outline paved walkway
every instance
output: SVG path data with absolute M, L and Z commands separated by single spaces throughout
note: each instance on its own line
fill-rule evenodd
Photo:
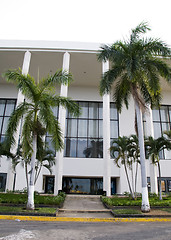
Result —
M 109 210 L 105 208 L 100 200 L 100 196 L 96 196 L 76 195 L 67 195 L 65 200 L 63 208 L 59 209 L 59 210 L 56 216 L 59 217 L 74 217 L 93 218 L 111 218 L 113 217 Z

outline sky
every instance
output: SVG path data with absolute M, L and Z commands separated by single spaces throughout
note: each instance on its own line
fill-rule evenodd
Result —
M 0 23 L 1 27 L 0 32 L 0 39 L 34 40 L 70 41 L 88 42 L 107 43 L 111 43 L 117 40 L 122 40 L 129 36 L 130 30 L 143 21 L 148 22 L 151 29 L 152 29 L 148 35 L 154 38 L 159 38 L 171 46 L 171 0 L 90 0 L 0 0 Z

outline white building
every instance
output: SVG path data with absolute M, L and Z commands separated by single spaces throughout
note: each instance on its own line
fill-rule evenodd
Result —
M 133 101 L 130 102 L 129 109 L 123 108 L 121 114 L 117 113 L 116 109 L 111 96 L 107 95 L 101 97 L 99 94 L 99 83 L 101 76 L 108 68 L 108 63 L 101 63 L 97 61 L 97 53 L 101 44 L 89 43 L 63 42 L 29 41 L 20 41 L 0 40 L 0 72 L 1 74 L 7 70 L 21 68 L 24 74 L 28 73 L 32 76 L 36 78 L 46 77 L 49 73 L 55 73 L 56 70 L 62 68 L 70 71 L 73 75 L 74 81 L 69 87 L 63 86 L 59 87 L 56 92 L 64 96 L 68 96 L 77 101 L 82 108 L 82 115 L 78 118 L 73 118 L 68 115 L 64 109 L 60 108 L 56 113 L 59 117 L 61 128 L 64 133 L 65 145 L 65 149 L 61 152 L 57 154 L 57 162 L 53 169 L 53 173 L 51 176 L 46 169 L 42 169 L 41 173 L 35 187 L 36 191 L 45 193 L 52 192 L 56 194 L 58 190 L 64 190 L 71 193 L 101 194 L 105 190 L 108 195 L 116 193 L 120 194 L 128 191 L 128 187 L 123 167 L 118 168 L 110 158 L 109 149 L 112 140 L 124 135 L 128 136 L 135 133 L 134 126 L 134 106 Z M 24 99 L 14 85 L 8 83 L 0 76 L 0 141 L 3 141 L 8 119 L 17 101 L 23 101 Z M 152 128 L 148 128 L 149 132 L 154 131 L 154 137 L 160 136 L 162 131 L 171 129 L 171 87 L 162 80 L 162 106 L 157 110 L 153 110 L 153 121 Z M 0 189 L 19 190 L 26 188 L 26 183 L 24 169 L 19 163 L 17 166 L 15 175 L 11 169 L 11 162 L 4 157 L 0 161 Z M 171 191 L 171 156 L 166 152 L 162 154 L 161 166 L 163 191 Z M 156 170 L 147 159 L 146 163 L 148 182 L 150 177 L 155 179 L 156 174 Z M 141 185 L 140 168 L 138 182 L 137 191 L 141 193 Z M 157 186 L 153 180 L 152 192 L 156 191 Z M 146 121 L 150 120 L 150 115 L 147 115 Z M 47 136 L 47 139 L 51 136 Z

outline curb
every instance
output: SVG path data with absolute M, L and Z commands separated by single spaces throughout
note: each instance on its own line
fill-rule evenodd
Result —
M 63 217 L 55 217 L 31 216 L 19 216 L 5 215 L 1 215 L 0 218 L 0 220 L 12 220 L 20 222 L 21 221 L 36 221 L 55 222 L 171 222 L 171 218 L 81 218 Z

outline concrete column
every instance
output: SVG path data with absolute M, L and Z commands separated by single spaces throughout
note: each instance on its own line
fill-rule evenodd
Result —
M 155 193 L 158 194 L 158 190 L 157 175 L 157 166 L 153 164 L 152 165 L 151 157 L 149 160 L 150 179 L 151 191 L 151 193 Z M 153 126 L 152 111 L 150 105 L 147 106 L 148 110 L 145 115 L 146 121 L 146 135 L 148 136 L 152 136 L 154 139 L 154 130 Z
M 104 94 L 103 97 L 103 158 L 104 164 L 103 183 L 103 190 L 106 191 L 106 195 L 109 196 L 111 195 L 111 169 L 110 150 L 109 152 L 110 144 L 110 95 L 108 94 Z M 102 63 L 102 69 L 103 75 L 109 68 L 109 63 L 108 61 Z
M 55 182 L 54 195 L 57 195 L 59 190 L 62 190 L 62 186 L 63 168 L 63 163 L 64 149 L 62 149 L 62 150 L 56 153 L 56 165 Z M 64 107 L 60 106 L 59 109 L 59 117 L 58 119 L 62 133 L 63 137 L 63 141 L 64 139 L 65 132 L 66 114 L 66 110 Z M 63 68 L 62 66 L 63 71 L 65 71 L 69 72 L 70 54 L 67 52 L 66 52 L 63 57 Z M 67 97 L 68 93 L 68 86 L 62 84 L 61 87 L 60 96 L 62 96 Z
M 11 161 L 9 161 L 9 165 L 7 177 L 6 190 L 13 190 L 14 174 L 13 170 L 12 169 L 12 165 Z M 29 71 L 30 62 L 31 58 L 31 53 L 28 51 L 26 52 L 25 53 L 22 68 L 22 74 L 27 75 Z M 15 136 L 16 144 L 11 150 L 12 153 L 15 154 L 17 150 L 18 145 L 19 137 L 21 122 L 20 122 L 18 126 L 17 132 L 16 132 Z M 21 103 L 24 101 L 24 96 L 21 92 L 20 90 L 18 91 L 17 102 L 16 107 Z

